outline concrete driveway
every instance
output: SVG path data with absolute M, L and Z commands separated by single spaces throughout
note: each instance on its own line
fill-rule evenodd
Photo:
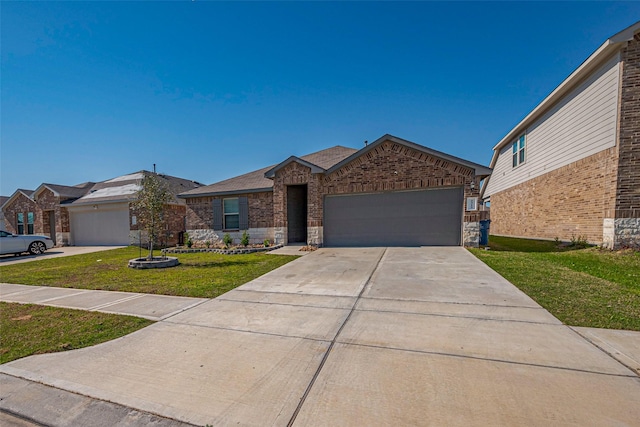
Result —
M 22 414 L 30 408 L 31 417 L 51 425 L 71 425 L 90 416 L 91 405 L 78 403 L 63 405 L 57 399 L 36 396 L 38 411 L 26 396 L 37 384 L 25 384 L 20 378 L 92 398 L 134 409 L 146 414 L 198 425 L 276 425 L 280 426 L 391 425 L 516 425 L 637 426 L 640 419 L 640 376 L 561 323 L 541 307 L 462 248 L 368 248 L 322 249 L 269 273 L 237 289 L 125 337 L 90 348 L 56 354 L 33 356 L 0 366 L 4 376 L 0 402 L 3 409 Z

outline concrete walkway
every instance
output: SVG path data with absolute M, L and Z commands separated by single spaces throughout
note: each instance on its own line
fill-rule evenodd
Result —
M 183 311 L 209 300 L 202 298 L 195 298 L 122 292 L 36 286 L 0 283 L 0 301 L 9 302 L 36 304 L 83 310 L 135 316 L 157 321 L 165 319 Z
M 221 296 L 174 315 L 127 336 L 93 347 L 62 353 L 33 356 L 1 365 L 0 409 L 25 416 L 48 425 L 79 425 L 80 420 L 94 420 L 100 426 L 100 413 L 79 405 L 65 404 L 64 391 L 166 420 L 201 425 L 365 425 L 369 426 L 406 425 L 572 425 L 589 426 L 618 425 L 637 426 L 640 419 L 640 383 L 633 355 L 623 363 L 610 356 L 604 347 L 565 326 L 537 304 L 462 248 L 320 249 Z M 37 387 L 45 394 L 29 399 L 29 390 Z M 137 425 L 131 416 L 119 425 Z M 60 411 L 72 405 L 75 411 Z

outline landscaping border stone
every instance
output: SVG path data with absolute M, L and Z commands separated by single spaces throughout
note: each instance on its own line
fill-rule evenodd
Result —
M 208 248 L 169 248 L 164 251 L 167 253 L 198 253 L 207 252 L 227 255 L 244 254 L 262 252 L 267 252 L 273 250 L 278 249 L 284 246 L 283 244 L 277 244 L 272 246 L 267 247 L 251 248 L 234 248 L 230 249 Z

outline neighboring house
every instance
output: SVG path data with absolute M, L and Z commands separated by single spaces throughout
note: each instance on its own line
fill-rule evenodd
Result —
M 6 231 L 18 234 L 44 234 L 50 236 L 58 246 L 71 245 L 124 245 L 135 244 L 146 239 L 145 234 L 139 231 L 135 213 L 130 208 L 130 203 L 135 199 L 144 175 L 152 173 L 146 170 L 96 183 L 91 182 L 73 186 L 66 186 L 54 184 L 42 184 L 35 191 L 25 190 L 18 190 L 1 206 L 6 218 Z M 169 244 L 175 244 L 184 230 L 184 220 L 186 209 L 184 200 L 175 198 L 178 193 L 197 188 L 200 184 L 193 181 L 166 175 L 158 174 L 174 197 L 168 208 L 169 226 L 160 240 Z
M 4 213 L 1 209 L 0 211 L 0 230 L 5 230 L 5 218 Z M 8 196 L 0 196 L 0 208 L 9 198 Z
M 480 181 L 492 172 L 488 168 L 390 135 L 386 135 L 359 150 L 338 146 L 300 157 L 292 156 L 278 164 L 183 193 L 179 196 L 187 201 L 187 230 L 192 240 L 216 242 L 227 232 L 237 240 L 245 229 L 249 232 L 252 242 L 261 242 L 266 239 L 280 243 L 300 242 L 321 246 L 478 245 L 479 222 L 488 213 L 477 210 Z
M 640 243 L 640 22 L 609 38 L 583 63 L 496 145 L 491 163 L 493 172 L 483 194 L 484 200 L 491 200 L 491 234 L 510 236 L 567 240 L 581 236 L 591 242 L 612 248 Z

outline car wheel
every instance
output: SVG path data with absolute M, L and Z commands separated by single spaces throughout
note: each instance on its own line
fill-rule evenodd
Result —
M 36 242 L 32 242 L 29 246 L 29 252 L 34 255 L 41 254 L 45 252 L 46 251 L 46 247 L 43 242 L 37 241 Z

